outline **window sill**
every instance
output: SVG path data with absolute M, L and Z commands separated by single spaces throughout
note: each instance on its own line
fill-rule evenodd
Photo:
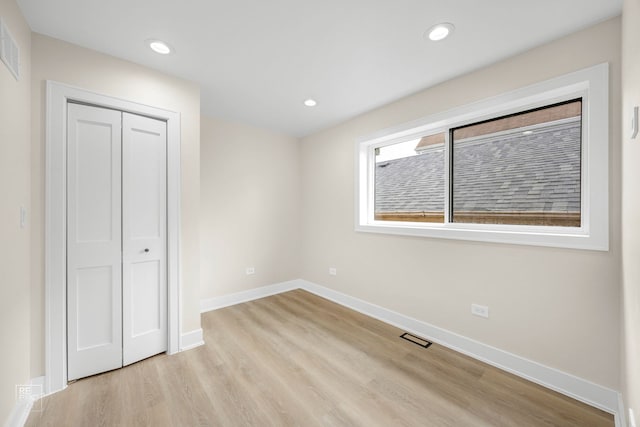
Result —
M 433 238 L 509 244 L 565 248 L 586 250 L 605 251 L 609 250 L 608 236 L 598 236 L 579 228 L 555 227 L 542 227 L 510 226 L 479 224 L 420 224 L 401 222 L 392 223 L 376 221 L 366 224 L 356 224 L 355 231 L 362 232 Z

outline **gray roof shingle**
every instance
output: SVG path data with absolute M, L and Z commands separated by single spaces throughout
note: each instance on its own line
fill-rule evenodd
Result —
M 580 212 L 580 180 L 581 126 L 580 121 L 545 126 L 530 135 L 524 135 L 520 132 L 511 132 L 459 141 L 454 144 L 453 196 L 454 210 L 466 211 L 507 212 Z M 375 170 L 375 212 L 425 212 L 442 211 L 444 207 L 444 154 L 441 146 L 418 155 L 377 163 Z

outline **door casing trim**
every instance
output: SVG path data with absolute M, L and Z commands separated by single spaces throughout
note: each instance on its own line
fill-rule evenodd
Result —
M 51 394 L 67 387 L 66 317 L 66 167 L 67 102 L 77 102 L 142 115 L 166 121 L 167 125 L 167 250 L 168 354 L 180 352 L 181 313 L 180 250 L 180 119 L 180 113 L 113 97 L 52 81 L 46 81 L 45 168 L 45 386 L 45 394 Z

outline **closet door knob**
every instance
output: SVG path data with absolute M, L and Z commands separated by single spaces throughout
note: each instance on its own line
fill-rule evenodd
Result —
M 149 248 L 145 248 L 144 251 L 146 253 L 147 253 L 151 250 Z

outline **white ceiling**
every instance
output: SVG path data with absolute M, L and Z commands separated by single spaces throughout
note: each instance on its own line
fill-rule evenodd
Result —
M 197 82 L 202 88 L 202 114 L 239 121 L 302 136 L 327 127 L 417 91 L 619 14 L 623 0 L 315 0 L 17 0 L 33 31 L 138 63 Z M 422 37 L 426 29 L 439 22 L 452 22 L 456 27 L 455 33 L 445 41 L 434 43 Z M 176 50 L 171 56 L 161 56 L 150 51 L 144 40 L 153 38 L 164 40 Z M 303 107 L 303 101 L 311 96 L 319 102 L 315 108 Z

